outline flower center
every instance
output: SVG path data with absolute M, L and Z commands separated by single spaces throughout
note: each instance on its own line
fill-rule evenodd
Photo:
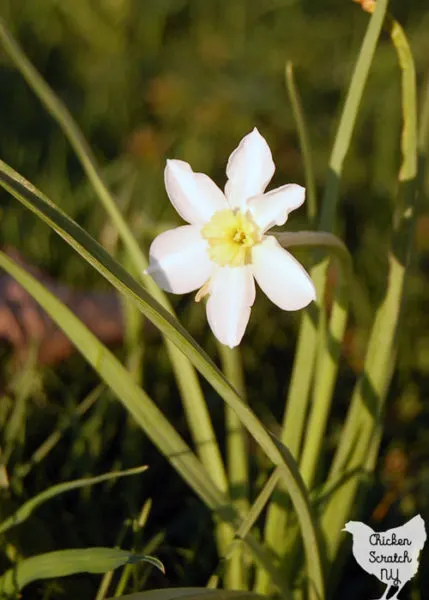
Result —
M 227 209 L 216 212 L 211 219 L 201 230 L 201 235 L 207 240 L 209 245 L 208 252 L 211 259 L 220 266 L 231 266 L 235 267 L 247 265 L 251 262 L 251 248 L 256 244 L 260 242 L 262 238 L 262 234 L 249 213 Z

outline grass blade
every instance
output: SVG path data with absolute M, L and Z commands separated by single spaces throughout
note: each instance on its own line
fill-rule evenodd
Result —
M 316 185 L 308 131 L 298 91 L 295 82 L 293 67 L 292 63 L 287 61 L 285 72 L 287 89 L 293 112 L 299 138 L 301 150 L 303 156 L 305 176 L 306 202 L 307 216 L 310 224 L 314 226 L 317 213 L 317 202 Z
M 12 569 L 8 570 L 0 579 L 0 592 L 5 596 L 15 594 L 31 582 L 43 579 L 62 577 L 79 573 L 89 573 L 98 574 L 115 569 L 129 563 L 145 561 L 165 572 L 162 563 L 154 557 L 133 554 L 124 550 L 100 547 L 96 548 L 77 549 L 56 551 L 31 557 L 23 560 Z
M 9 529 L 23 523 L 27 519 L 28 519 L 37 508 L 50 499 L 66 492 L 85 487 L 95 485 L 113 479 L 140 474 L 147 470 L 147 465 L 121 471 L 107 473 L 99 476 L 70 481 L 58 484 L 49 488 L 26 502 L 12 515 L 0 524 L 0 534 L 4 534 Z
M 226 434 L 226 462 L 231 500 L 239 512 L 244 515 L 248 513 L 249 507 L 248 454 L 247 433 L 242 425 L 240 420 L 232 408 L 226 405 L 225 410 Z M 226 377 L 239 392 L 244 401 L 245 391 L 240 352 L 238 348 L 231 349 L 219 343 L 218 348 L 223 371 Z M 234 545 L 234 550 L 226 566 L 226 580 L 228 589 L 243 590 L 247 589 L 248 583 L 246 569 L 241 545 Z

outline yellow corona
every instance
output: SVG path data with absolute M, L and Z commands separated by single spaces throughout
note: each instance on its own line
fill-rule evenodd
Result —
M 222 267 L 226 266 L 237 267 L 244 266 L 251 263 L 251 248 L 262 240 L 262 233 L 253 220 L 249 212 L 234 211 L 229 209 L 225 209 L 215 213 L 207 224 L 202 228 L 201 233 L 202 237 L 206 239 L 209 245 L 208 252 L 212 261 Z

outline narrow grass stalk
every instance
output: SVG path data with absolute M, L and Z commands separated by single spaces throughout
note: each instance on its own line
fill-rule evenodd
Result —
M 240 555 L 244 549 L 243 547 L 242 540 L 248 535 L 270 499 L 276 487 L 281 479 L 281 467 L 276 467 L 267 480 L 258 496 L 252 505 L 241 525 L 237 530 L 235 534 L 235 539 L 226 555 L 226 559 L 232 561 L 237 554 Z M 287 593 L 291 600 L 293 597 L 291 592 L 288 588 Z
M 260 516 L 282 476 L 281 467 L 276 467 L 268 478 L 258 496 L 251 507 L 239 528 L 236 530 L 234 538 L 223 559 L 227 561 L 232 561 L 237 554 L 237 550 L 243 548 L 242 542 L 254 526 L 257 520 Z M 210 577 L 209 587 L 217 587 L 220 574 L 216 573 Z M 286 594 L 292 599 L 292 595 L 289 589 Z
M 104 574 L 100 582 L 95 599 L 93 600 L 104 600 L 109 590 L 114 574 L 114 570 L 110 570 Z M 128 520 L 123 523 L 120 531 L 117 537 L 115 547 L 116 548 L 120 549 L 130 528 L 130 521 Z M 134 553 L 134 548 L 132 550 Z M 129 564 L 125 566 L 130 566 Z
M 23 504 L 19 509 L 0 524 L 0 535 L 2 535 L 11 528 L 23 523 L 28 519 L 37 508 L 52 498 L 72 490 L 83 488 L 104 482 L 113 479 L 141 474 L 148 469 L 147 465 L 121 471 L 112 472 L 90 478 L 85 478 L 66 482 L 58 484 L 47 489 Z
M 381 422 L 386 397 L 393 371 L 392 359 L 396 356 L 395 350 L 396 334 L 404 293 L 407 267 L 409 263 L 413 238 L 413 232 L 417 170 L 417 135 L 416 82 L 413 58 L 404 32 L 397 22 L 389 17 L 387 25 L 398 59 L 401 71 L 401 83 L 403 123 L 401 145 L 403 158 L 399 174 L 399 183 L 397 209 L 394 221 L 392 248 L 389 258 L 389 278 L 385 297 L 377 312 L 369 343 L 363 372 L 356 385 L 343 433 L 331 470 L 330 480 L 334 481 L 345 472 L 367 464 L 369 456 L 373 458 L 381 437 Z M 322 522 L 326 534 L 329 556 L 334 557 L 340 543 L 339 530 L 349 516 L 362 478 L 358 476 L 351 479 L 335 494 L 323 515 Z
M 418 147 L 420 156 L 427 158 L 429 141 L 429 72 L 426 78 L 426 82 L 424 88 L 424 93 L 422 101 L 422 108 L 419 123 Z
M 312 401 L 300 464 L 301 473 L 309 490 L 313 487 L 323 449 L 328 419 L 330 412 L 332 399 L 339 366 L 339 361 L 342 341 L 347 322 L 349 293 L 351 278 L 351 259 L 347 271 L 343 269 L 338 270 L 340 280 L 335 291 L 334 302 L 328 328 L 325 312 L 320 315 L 319 332 L 319 344 L 314 381 Z
M 317 198 L 316 187 L 309 135 L 298 90 L 295 81 L 293 65 L 289 60 L 285 67 L 286 85 L 297 129 L 300 147 L 303 157 L 305 177 L 306 199 L 306 207 L 308 220 L 312 227 L 315 223 L 317 214 Z
M 13 398 L 13 408 L 4 430 L 4 447 L 3 456 L 1 462 L 6 466 L 13 452 L 17 446 L 23 446 L 23 444 L 26 428 L 26 413 L 27 403 L 35 387 L 35 383 L 37 380 L 37 374 L 36 370 L 38 349 L 36 344 L 30 341 L 29 348 L 29 352 L 24 363 L 14 377 L 12 382 L 9 386 L 9 393 Z
M 49 113 L 61 128 L 74 150 L 99 200 L 111 219 L 143 283 L 160 304 L 174 315 L 172 307 L 166 296 L 150 277 L 144 277 L 143 273 L 148 265 L 147 261 L 116 203 L 102 179 L 94 156 L 85 138 L 66 107 L 47 84 L 27 58 L 17 43 L 0 20 L 0 40 L 7 54 Z M 199 455 L 203 463 L 220 489 L 227 490 L 227 479 L 220 451 L 205 400 L 195 370 L 187 359 L 167 338 L 165 343 L 182 400 L 191 432 Z
M 359 107 L 386 12 L 388 0 L 377 0 L 376 9 L 369 22 L 347 94 L 331 156 L 319 222 L 319 228 L 328 232 L 333 230 L 339 194 L 339 183 L 346 154 L 350 145 Z M 311 276 L 316 287 L 318 302 L 309 310 L 304 313 L 301 322 L 291 379 L 287 396 L 281 436 L 282 442 L 288 446 L 294 457 L 298 458 L 301 447 L 312 379 L 318 341 L 317 330 L 319 313 L 323 309 L 323 300 L 326 276 L 327 262 L 323 261 L 315 265 L 311 271 Z M 268 513 L 265 534 L 266 543 L 271 551 L 281 553 L 284 546 L 287 509 L 273 502 Z M 346 318 L 334 308 L 328 334 L 341 340 Z M 258 589 L 263 592 L 268 592 L 268 583 L 264 575 L 260 574 L 265 580 Z M 326 394 L 331 392 L 333 386 L 327 379 Z M 325 402 L 325 411 L 329 406 L 329 402 Z M 331 380 L 335 373 L 331 368 Z M 325 346 L 325 352 L 329 352 L 329 348 Z
M 247 514 L 249 509 L 248 453 L 247 433 L 236 413 L 226 404 L 225 409 L 226 441 L 226 461 L 230 495 L 232 503 L 236 506 L 238 512 L 243 515 Z M 218 347 L 223 373 L 238 392 L 243 400 L 246 400 L 245 386 L 240 353 L 238 348 L 231 349 L 219 342 Z M 248 576 L 243 549 L 242 545 L 236 545 L 226 565 L 226 589 L 239 589 L 244 590 L 248 589 Z
M 281 472 L 280 467 L 276 467 L 267 480 L 262 489 L 239 528 L 237 529 L 236 534 L 237 539 L 244 539 L 251 530 L 264 509 L 276 487 L 281 479 Z
M 77 407 L 73 414 L 68 417 L 66 421 L 58 426 L 35 451 L 28 462 L 16 467 L 15 473 L 18 477 L 23 478 L 28 475 L 34 465 L 39 464 L 53 449 L 61 439 L 63 435 L 76 421 L 84 416 L 96 402 L 105 388 L 104 384 L 99 384 L 95 389 L 91 391 L 83 401 Z

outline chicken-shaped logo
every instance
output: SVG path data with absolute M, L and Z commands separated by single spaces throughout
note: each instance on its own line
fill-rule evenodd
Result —
M 417 515 L 402 526 L 382 532 L 375 532 L 370 527 L 363 523 L 355 521 L 349 521 L 343 530 L 352 534 L 353 538 L 352 552 L 357 562 L 366 572 L 375 576 L 387 586 L 385 591 L 380 600 L 387 600 L 391 587 L 396 587 L 398 591 L 388 600 L 398 600 L 398 594 L 407 582 L 412 579 L 418 570 L 419 560 L 419 555 L 424 546 L 427 537 L 424 522 L 421 516 Z

